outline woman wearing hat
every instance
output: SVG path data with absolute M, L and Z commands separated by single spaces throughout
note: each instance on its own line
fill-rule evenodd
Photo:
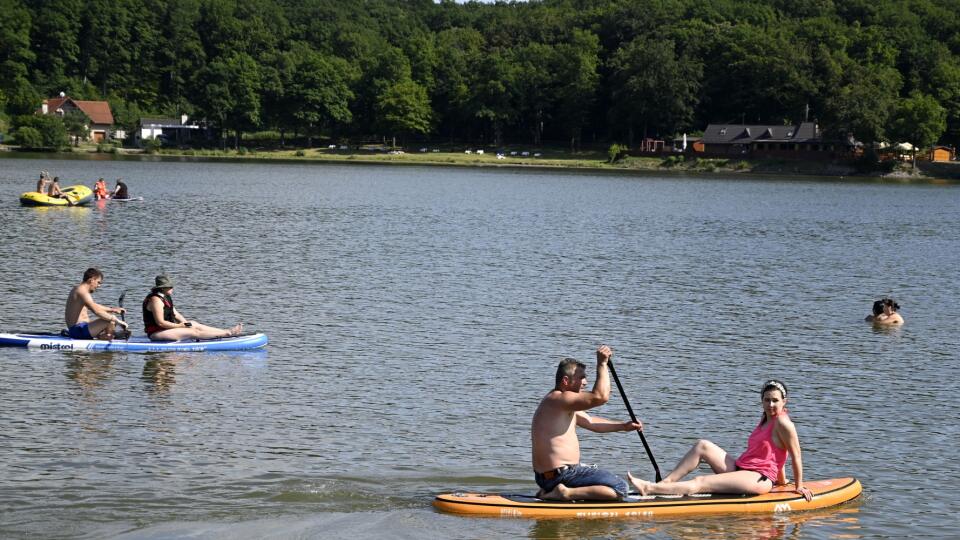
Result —
M 672 472 L 660 482 L 654 483 L 635 478 L 628 473 L 628 478 L 642 495 L 689 495 L 701 493 L 765 494 L 775 486 L 786 484 L 785 465 L 788 453 L 791 457 L 796 493 L 802 494 L 807 501 L 812 499 L 812 492 L 803 485 L 803 471 L 800 445 L 795 426 L 789 418 L 785 407 L 787 399 L 787 388 L 781 381 L 771 380 L 762 385 L 761 398 L 763 413 L 760 422 L 748 438 L 746 451 L 739 457 L 735 459 L 718 446 L 707 440 L 700 440 L 687 453 Z M 683 482 L 682 478 L 699 467 L 701 462 L 708 464 L 715 474 L 698 476 Z
M 191 339 L 210 339 L 236 336 L 240 334 L 243 328 L 242 323 L 228 329 L 221 329 L 203 325 L 196 321 L 189 321 L 185 318 L 175 309 L 171 293 L 174 286 L 173 280 L 164 274 L 155 277 L 155 285 L 144 300 L 142 306 L 145 330 L 150 339 L 154 341 L 177 341 Z

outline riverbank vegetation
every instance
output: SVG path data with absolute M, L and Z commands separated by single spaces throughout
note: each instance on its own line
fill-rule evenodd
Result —
M 814 120 L 832 137 L 852 135 L 861 141 L 906 140 L 921 144 L 960 143 L 960 18 L 951 0 L 712 0 L 557 0 L 485 3 L 420 0 L 242 0 L 44 0 L 0 0 L 0 130 L 12 139 L 51 145 L 30 118 L 43 99 L 63 93 L 80 100 L 109 100 L 117 126 L 132 134 L 141 116 L 191 116 L 230 138 L 210 142 L 209 146 L 244 148 L 244 133 L 267 130 L 277 135 L 273 147 L 385 143 L 413 148 L 432 143 L 460 143 L 490 147 L 554 145 L 576 151 L 621 143 L 632 147 L 643 136 L 667 139 L 680 133 L 700 131 L 710 122 L 785 123 Z

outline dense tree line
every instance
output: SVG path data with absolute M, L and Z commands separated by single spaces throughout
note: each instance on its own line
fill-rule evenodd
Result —
M 701 130 L 708 122 L 787 123 L 813 119 L 837 137 L 852 134 L 861 141 L 908 140 L 923 144 L 960 141 L 960 20 L 953 0 L 551 0 L 488 4 L 417 0 L 0 0 L 0 110 L 13 119 L 36 110 L 41 100 L 63 91 L 77 99 L 108 99 L 119 125 L 132 129 L 140 116 L 189 114 L 233 133 L 271 129 L 285 136 L 365 139 L 395 137 L 492 144 L 558 142 L 571 145 L 607 141 L 632 142 L 643 136 L 671 137 L 680 132 Z

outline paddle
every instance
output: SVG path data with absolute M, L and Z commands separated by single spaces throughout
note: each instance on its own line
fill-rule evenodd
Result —
M 126 291 L 124 290 L 121 294 L 118 300 L 118 304 L 121 309 L 124 308 L 123 302 L 125 297 Z M 131 335 L 131 333 L 128 328 L 124 328 L 126 334 L 125 341 L 128 341 Z M 121 320 L 126 324 L 125 317 L 125 310 L 120 313 Z
M 612 360 L 608 360 L 607 364 L 610 372 L 614 380 L 625 405 L 633 422 L 638 423 L 637 418 L 628 400 L 621 383 L 616 373 Z M 661 473 L 650 448 L 646 440 L 642 430 L 638 430 L 637 432 L 649 458 L 655 470 L 655 474 L 656 482 L 660 482 L 662 479 Z

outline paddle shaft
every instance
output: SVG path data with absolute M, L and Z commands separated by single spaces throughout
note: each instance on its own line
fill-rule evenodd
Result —
M 123 303 L 125 297 L 126 291 L 124 290 L 121 294 L 118 300 L 119 307 L 122 309 L 124 308 Z M 122 321 L 125 323 L 125 311 L 121 311 L 120 316 Z M 125 340 L 129 340 L 130 334 L 131 336 L 129 329 L 124 329 L 128 332 Z
M 611 375 L 615 382 L 624 403 L 633 422 L 639 423 L 637 418 L 630 404 L 614 367 L 612 360 L 608 360 L 607 364 Z M 646 440 L 642 430 L 636 431 L 655 470 L 655 474 L 656 482 L 660 482 L 662 478 L 660 470 L 649 446 Z

